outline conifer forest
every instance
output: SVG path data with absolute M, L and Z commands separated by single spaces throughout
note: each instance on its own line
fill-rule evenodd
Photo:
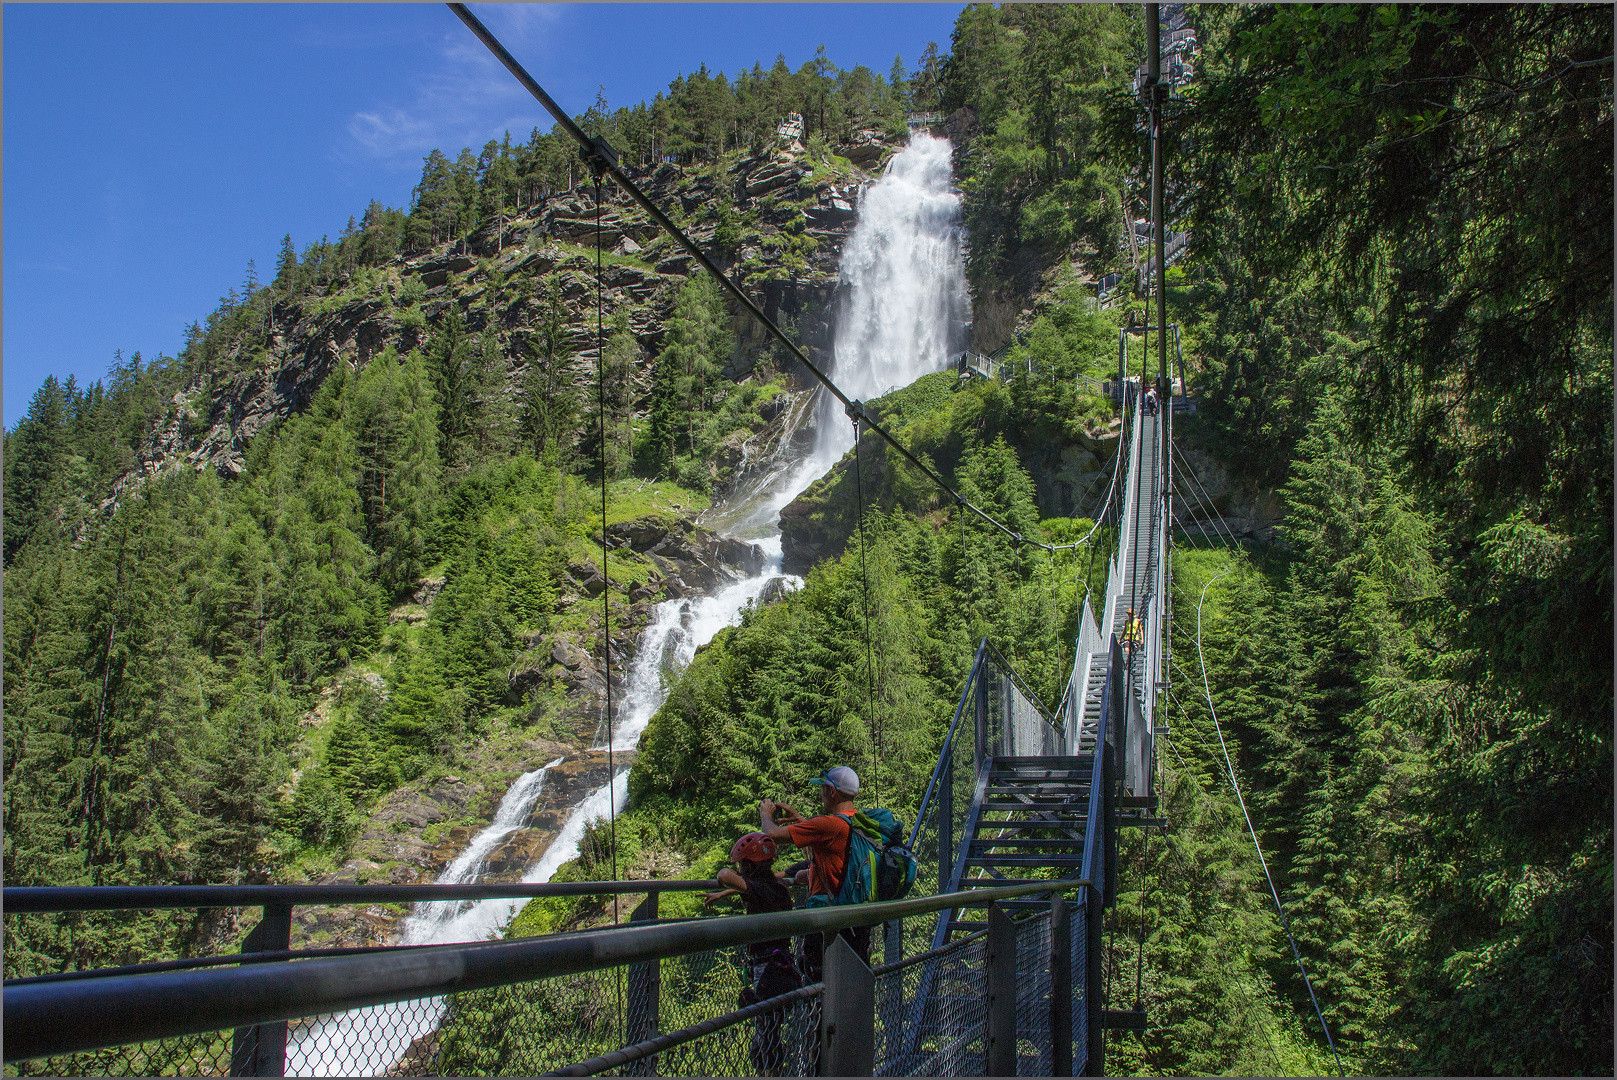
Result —
M 914 819 L 979 641 L 989 638 L 1049 708 L 1063 697 L 1085 597 L 1103 590 L 1117 525 L 1100 517 L 1119 450 L 1119 341 L 1132 379 L 1156 359 L 1141 5 L 970 4 L 943 41 L 880 73 L 836 58 L 682 74 L 651 100 L 573 118 L 767 315 L 961 495 L 1026 537 L 1067 550 L 1012 544 L 962 511 L 888 445 L 826 406 L 809 374 L 635 202 L 593 178 L 560 126 L 427 154 L 408 206 L 369 202 L 338 237 L 293 242 L 189 325 L 177 355 L 118 355 L 100 380 L 46 377 L 3 442 L 5 887 L 712 878 L 767 796 L 809 806 L 826 765 L 852 764 L 906 824 Z M 1106 961 L 1117 1009 L 1139 999 L 1150 1026 L 1108 1042 L 1106 1070 L 1127 1075 L 1313 1075 L 1336 1071 L 1322 1022 L 1349 1075 L 1610 1075 L 1613 1065 L 1613 17 L 1609 4 L 1162 6 L 1175 86 L 1163 107 L 1170 373 L 1194 407 L 1174 415 L 1172 639 L 1157 714 L 1161 829 L 1122 831 Z M 6 979 L 240 951 L 251 910 L 81 911 L 3 919 Z M 953 282 L 936 301 L 937 342 L 890 369 L 872 267 L 937 208 Z M 425 941 L 407 905 L 297 909 L 294 949 Z M 612 923 L 611 900 L 545 898 L 471 936 L 546 934 Z M 502 1072 L 504 1028 L 493 1023 L 453 1061 L 461 1072 Z M 738 914 L 669 892 L 662 916 Z

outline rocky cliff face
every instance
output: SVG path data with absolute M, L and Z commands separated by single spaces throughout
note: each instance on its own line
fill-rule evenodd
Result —
M 244 348 L 225 356 L 224 369 L 199 376 L 173 396 L 166 414 L 141 442 L 137 465 L 114 484 L 107 506 L 148 476 L 169 468 L 213 468 L 228 476 L 242 471 L 247 444 L 267 426 L 304 408 L 339 363 L 357 371 L 390 345 L 402 353 L 423 344 L 433 323 L 457 306 L 473 333 L 493 324 L 506 353 L 511 386 L 518 387 L 541 306 L 535 284 L 554 272 L 561 280 L 569 345 L 580 380 L 594 379 L 596 193 L 582 186 L 555 195 L 525 216 L 487 227 L 464 240 L 353 273 L 339 285 L 275 305 L 269 314 L 269 344 L 249 356 Z M 749 292 L 770 318 L 794 324 L 798 341 L 817 363 L 827 360 L 840 248 L 855 220 L 858 189 L 896 147 L 874 132 L 861 132 L 853 143 L 835 149 L 845 160 L 813 161 L 794 134 L 787 130 L 770 150 L 692 170 L 666 164 L 634 180 Z M 608 254 L 602 284 L 607 315 L 626 309 L 640 348 L 640 363 L 632 379 L 638 409 L 646 407 L 652 364 L 676 288 L 693 268 L 693 260 L 624 196 L 606 189 L 600 211 L 602 242 Z M 769 347 L 767 332 L 749 316 L 733 309 L 739 343 L 723 373 L 736 382 L 749 377 Z M 715 207 L 733 205 L 741 237 L 733 251 L 715 250 Z

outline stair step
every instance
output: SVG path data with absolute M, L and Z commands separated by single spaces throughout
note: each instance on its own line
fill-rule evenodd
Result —
M 1015 770 L 992 768 L 989 773 L 990 782 L 1012 780 L 1024 783 L 1058 783 L 1087 780 L 1092 773 L 1092 762 L 1087 762 L 1081 766 L 1063 769 Z
M 1078 786 L 1086 786 L 1092 775 L 1092 770 L 1085 770 L 1082 775 L 1075 774 L 1068 776 L 1034 776 L 1013 774 L 1003 775 L 990 775 L 988 792 L 1021 791 L 1043 794 L 1068 790 Z
M 1063 755 L 1012 756 L 1006 755 L 994 757 L 991 761 L 991 768 L 1029 767 L 1073 768 L 1080 762 L 1076 756 Z
M 961 889 L 996 888 L 1018 885 L 1043 883 L 1041 879 L 1010 878 L 995 878 L 989 877 L 965 879 L 960 884 Z M 1054 887 L 1064 880 L 1076 880 L 1076 875 L 1063 879 L 1052 879 L 1050 883 Z
M 1026 850 L 1044 850 L 1057 851 L 1068 848 L 1081 847 L 1084 842 L 1080 839 L 1038 838 L 1013 838 L 973 839 L 968 854 L 974 856 L 991 848 L 1000 847 L 1009 847 Z
M 1083 858 L 1082 854 L 1070 854 L 1062 855 L 1054 854 L 1038 855 L 989 855 L 968 857 L 965 861 L 965 866 L 982 868 L 995 867 L 1024 866 L 1035 867 L 1078 866 L 1082 864 Z
M 1056 787 L 1050 790 L 1031 789 L 1021 786 L 1002 785 L 989 787 L 986 791 L 986 799 L 1007 802 L 1011 796 L 1031 808 L 1062 805 L 1069 802 L 1087 800 L 1089 794 L 1087 785 L 1080 790 L 1069 787 Z
M 1003 812 L 1043 810 L 1069 810 L 1076 813 L 1086 813 L 1087 795 L 1070 800 L 1059 803 L 1044 802 L 1040 803 L 1032 803 L 1016 801 L 996 801 L 985 800 L 980 808 L 986 812 L 999 811 Z

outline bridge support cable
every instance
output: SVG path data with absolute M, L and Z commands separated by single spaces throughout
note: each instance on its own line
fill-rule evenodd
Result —
M 1223 533 L 1219 532 L 1216 525 L 1209 532 L 1208 523 L 1214 521 L 1214 514 L 1211 508 L 1205 506 L 1200 496 L 1192 489 L 1182 487 L 1176 492 L 1188 507 L 1194 507 L 1199 515 L 1193 523 L 1210 545 L 1230 550 L 1232 541 Z
M 1195 471 L 1190 465 L 1182 450 L 1174 446 L 1173 451 L 1178 455 L 1178 461 L 1188 475 L 1195 486 L 1206 499 L 1206 505 L 1218 519 L 1225 532 L 1230 536 L 1232 542 L 1236 542 L 1233 533 L 1217 508 L 1206 488 Z
M 1289 942 L 1315 1012 L 1336 1064 L 1339 1076 L 1345 1076 L 1341 1060 L 1329 1028 L 1324 1017 L 1271 875 L 1236 776 L 1216 714 L 1207 677 L 1201 639 L 1201 613 L 1207 590 L 1214 583 L 1232 571 L 1226 570 L 1207 582 L 1203 587 L 1197 610 L 1197 645 L 1205 694 L 1218 738 L 1232 788 L 1236 795 L 1280 920 Z
M 611 179 L 694 259 L 742 309 L 746 311 L 847 410 L 892 447 L 958 505 L 964 507 L 1013 541 L 1029 543 L 1045 549 L 1050 546 L 1025 537 L 966 499 L 878 422 L 864 402 L 850 397 L 795 344 L 758 305 L 729 278 L 624 172 L 612 147 L 602 139 L 589 137 L 561 108 L 463 3 L 448 3 L 449 8 L 554 118 L 559 126 L 578 143 L 585 157 Z
M 879 714 L 875 702 L 873 651 L 870 624 L 869 580 L 865 528 L 865 511 L 862 488 L 862 469 L 859 446 L 860 438 L 860 421 L 858 415 L 850 413 L 853 424 L 856 483 L 864 639 L 867 656 L 867 705 L 872 738 L 871 769 L 873 796 L 879 798 L 879 764 L 881 752 L 881 732 Z

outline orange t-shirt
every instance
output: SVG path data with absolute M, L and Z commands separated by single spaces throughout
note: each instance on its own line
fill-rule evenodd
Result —
M 810 895 L 825 895 L 833 898 L 840 888 L 846 867 L 851 826 L 847 818 L 838 814 L 823 814 L 787 826 L 794 846 L 809 849 L 811 861 L 809 888 Z

